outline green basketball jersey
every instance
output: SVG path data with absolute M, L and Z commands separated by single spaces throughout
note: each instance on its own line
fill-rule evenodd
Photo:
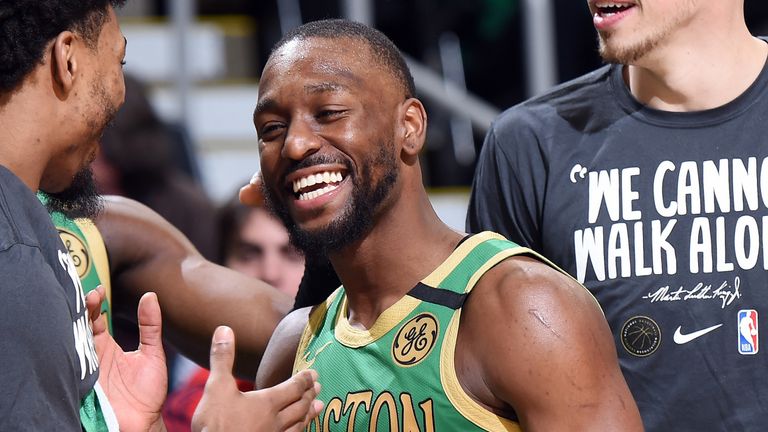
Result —
M 466 238 L 443 263 L 399 301 L 384 311 L 369 330 L 354 328 L 348 322 L 347 300 L 342 286 L 314 310 L 302 335 L 294 365 L 294 374 L 309 367 L 318 371 L 322 389 L 318 398 L 325 403 L 324 411 L 308 427 L 308 431 L 392 431 L 415 432 L 488 430 L 493 431 L 520 431 L 517 420 L 499 417 L 481 406 L 462 390 L 455 371 L 454 356 L 462 306 L 467 296 L 482 275 L 501 261 L 513 255 L 528 254 L 548 262 L 530 250 L 519 246 L 494 233 L 485 232 Z
M 92 221 L 85 219 L 78 219 L 72 220 L 57 212 L 50 212 L 51 218 L 65 246 L 71 255 L 82 283 L 85 294 L 95 289 L 100 285 L 104 286 L 107 299 L 102 304 L 102 313 L 106 314 L 110 333 L 112 332 L 111 311 L 111 292 L 108 260 L 105 246 L 102 237 Z

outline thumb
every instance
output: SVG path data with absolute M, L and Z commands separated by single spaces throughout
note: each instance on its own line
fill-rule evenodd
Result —
M 162 321 L 161 312 L 157 296 L 154 292 L 148 292 L 141 297 L 138 307 L 139 341 L 140 341 L 139 350 L 145 353 L 164 356 L 162 345 Z
M 220 326 L 215 329 L 212 341 L 210 355 L 210 375 L 206 387 L 220 383 L 231 382 L 234 386 L 234 378 L 232 374 L 235 353 L 235 338 L 232 329 L 226 326 Z
M 242 187 L 239 192 L 239 198 L 242 204 L 256 207 L 260 207 L 264 205 L 264 196 L 262 188 L 262 181 L 260 172 L 256 172 L 251 179 L 249 184 Z

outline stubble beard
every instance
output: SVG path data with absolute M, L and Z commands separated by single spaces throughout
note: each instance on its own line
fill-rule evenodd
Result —
M 612 35 L 608 34 L 598 34 L 599 48 L 599 54 L 605 62 L 610 63 L 629 65 L 636 63 L 659 45 L 664 36 L 663 34 L 652 35 L 634 43 L 627 45 L 612 46 L 610 42 Z
M 641 39 L 621 42 L 613 32 L 598 32 L 599 54 L 605 62 L 627 65 L 633 65 L 644 59 L 652 52 L 669 39 L 675 30 L 681 28 L 692 17 L 697 6 L 697 0 L 687 0 L 680 4 L 673 18 L 651 33 L 641 36 Z
M 52 193 L 42 191 L 47 198 L 46 205 L 49 212 L 59 212 L 72 219 L 79 218 L 95 218 L 103 209 L 103 200 L 98 192 L 98 188 L 90 164 L 95 157 L 95 153 L 89 155 L 87 163 L 74 176 L 70 185 L 63 191 Z M 91 89 L 91 95 L 98 108 L 98 114 L 87 118 L 86 123 L 94 140 L 100 141 L 105 129 L 112 123 L 120 108 L 112 103 L 103 84 L 103 79 L 102 75 L 97 75 L 94 85 Z
M 90 166 L 87 166 L 76 173 L 70 186 L 61 192 L 53 193 L 42 192 L 47 197 L 46 206 L 49 212 L 58 212 L 63 214 L 70 219 L 81 218 L 92 218 L 98 215 L 103 209 L 103 200 L 97 191 L 97 187 L 93 177 L 93 173 Z
M 300 228 L 290 215 L 287 209 L 264 183 L 263 187 L 266 205 L 270 211 L 280 219 L 288 230 L 291 243 L 302 251 L 308 259 L 325 259 L 329 253 L 337 252 L 359 240 L 371 230 L 375 223 L 378 211 L 385 203 L 399 175 L 396 157 L 393 150 L 394 144 L 391 142 L 377 146 L 380 150 L 363 164 L 359 177 L 352 172 L 350 163 L 345 161 L 353 188 L 352 195 L 342 214 L 323 227 L 311 231 Z M 384 174 L 377 182 L 373 182 L 373 169 L 378 169 Z

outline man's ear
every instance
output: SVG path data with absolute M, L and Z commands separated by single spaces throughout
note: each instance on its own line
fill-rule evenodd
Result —
M 70 31 L 64 31 L 57 36 L 54 40 L 51 53 L 51 68 L 54 84 L 57 88 L 57 93 L 60 97 L 65 96 L 71 91 L 74 85 L 75 77 L 78 70 L 78 63 L 76 53 L 76 44 L 77 36 Z
M 423 105 L 417 98 L 409 98 L 403 104 L 404 111 L 402 119 L 403 121 L 402 137 L 403 141 L 403 151 L 410 156 L 417 156 L 420 152 L 425 142 L 427 123 L 427 116 Z

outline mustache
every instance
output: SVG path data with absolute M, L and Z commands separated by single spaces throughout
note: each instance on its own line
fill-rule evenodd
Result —
M 285 176 L 289 175 L 294 172 L 301 169 L 323 164 L 339 164 L 344 165 L 348 172 L 352 173 L 352 165 L 349 160 L 341 157 L 324 154 L 314 154 L 299 161 L 293 161 L 290 166 L 286 169 Z

